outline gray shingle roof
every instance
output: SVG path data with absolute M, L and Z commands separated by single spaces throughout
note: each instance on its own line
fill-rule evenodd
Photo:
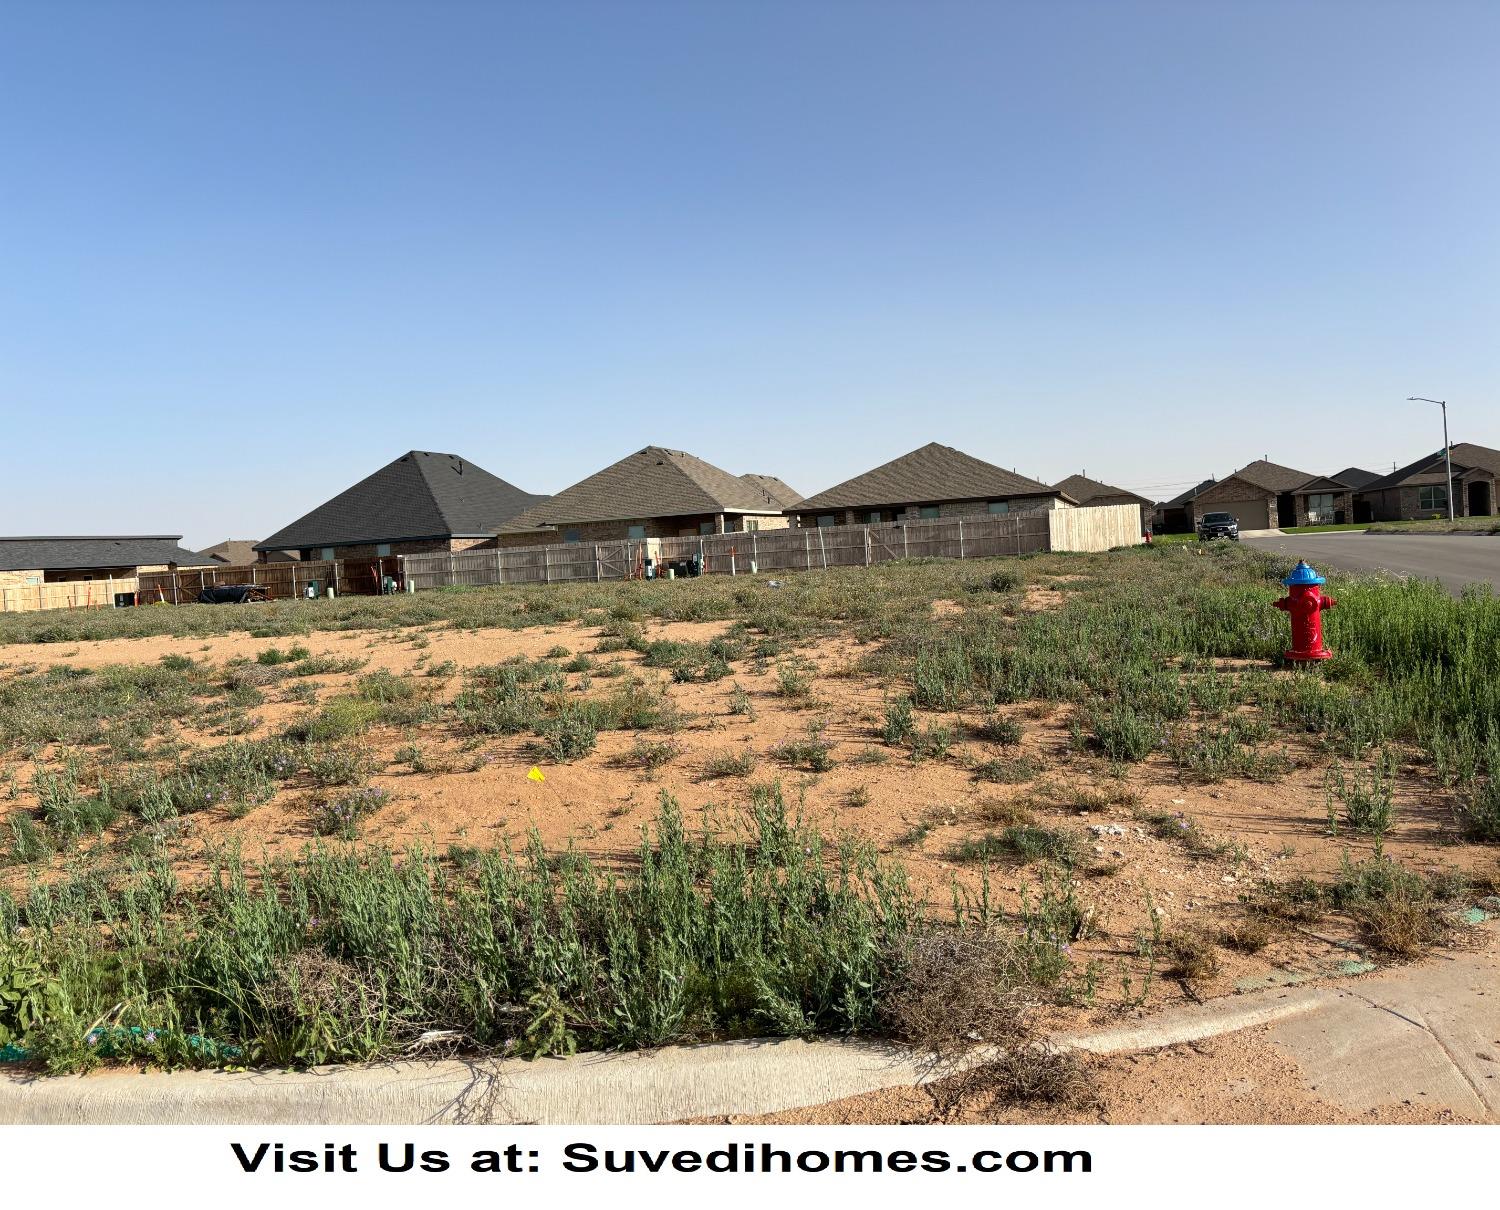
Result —
M 1089 478 L 1081 474 L 1075 474 L 1053 485 L 1054 490 L 1062 493 L 1081 505 L 1086 505 L 1090 500 L 1103 496 L 1128 496 L 1148 506 L 1154 503 L 1139 494 Z
M 133 567 L 174 563 L 183 566 L 211 565 L 212 560 L 179 545 L 181 535 L 129 536 L 64 536 L 0 537 L 0 571 L 62 570 L 96 568 Z
M 540 527 L 587 522 L 631 520 L 728 512 L 774 514 L 783 508 L 764 486 L 731 474 L 692 455 L 663 447 L 649 446 L 614 463 L 526 511 L 503 527 L 502 532 L 522 532 Z
M 1455 474 L 1462 469 L 1482 468 L 1500 476 L 1500 450 L 1469 443 L 1458 443 L 1450 446 L 1450 455 Z M 1360 491 L 1373 491 L 1396 487 L 1426 472 L 1431 473 L 1435 467 L 1446 475 L 1443 465 L 1443 451 L 1440 449 L 1391 473 L 1363 485 Z
M 353 544 L 461 536 L 472 537 L 493 535 L 503 523 L 548 497 L 528 493 L 454 454 L 411 450 L 256 545 L 255 550 L 300 549 Z
M 1266 490 L 1280 493 L 1291 491 L 1314 477 L 1311 473 L 1277 464 L 1261 458 L 1234 472 L 1230 477 L 1237 478 Z
M 1344 469 L 1328 477 L 1348 487 L 1358 490 L 1364 488 L 1380 477 L 1377 473 L 1351 466 Z
M 1040 482 L 980 460 L 951 447 L 933 442 L 804 500 L 798 510 L 838 508 L 869 508 L 948 501 L 1057 494 L 1055 490 Z
M 229 566 L 242 566 L 258 562 L 255 540 L 226 540 L 206 548 L 200 553 L 213 560 Z M 298 557 L 295 551 L 276 550 L 268 552 L 272 561 L 296 561 Z
M 746 474 L 739 477 L 766 492 L 779 507 L 786 509 L 801 503 L 804 497 L 779 478 L 773 476 L 756 474 Z
M 1200 494 L 1216 484 L 1217 480 L 1208 478 L 1170 500 L 1157 506 L 1163 510 L 1183 507 Z

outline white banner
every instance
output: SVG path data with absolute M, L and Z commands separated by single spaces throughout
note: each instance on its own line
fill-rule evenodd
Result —
M 348 1204 L 411 1209 L 414 1198 L 464 1198 L 479 1206 L 517 1202 L 604 1207 L 689 1204 L 718 1210 L 829 1205 L 831 1199 L 857 1198 L 859 1206 L 914 1208 L 913 1197 L 965 1204 L 1045 1205 L 1050 1210 L 1189 1205 L 1228 1210 L 1306 1205 L 1325 1196 L 1361 1208 L 1425 1205 L 1439 1188 L 1457 1194 L 1467 1174 L 1476 1179 L 1498 1136 L 1486 1127 L 1053 1127 L 1049 1126 L 833 1127 L 717 1126 L 663 1127 L 11 1127 L 0 1131 L 0 1172 L 9 1205 L 74 1204 L 120 1207 L 209 1206 L 214 1210 L 314 1207 Z

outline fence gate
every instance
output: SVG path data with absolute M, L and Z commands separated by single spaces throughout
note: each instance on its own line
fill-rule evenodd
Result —
M 598 578 L 602 580 L 628 579 L 632 573 L 633 560 L 631 548 L 632 544 L 628 542 L 600 543 L 595 545 Z
M 907 538 L 905 527 L 900 525 L 882 526 L 868 526 L 869 555 L 871 563 L 903 558 L 907 556 Z

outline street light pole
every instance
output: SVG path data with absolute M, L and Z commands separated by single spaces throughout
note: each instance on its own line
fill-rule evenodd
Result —
M 1449 440 L 1446 412 L 1446 401 L 1429 399 L 1422 397 L 1408 397 L 1408 401 L 1416 401 L 1434 403 L 1438 404 L 1442 411 L 1444 443 L 1444 454 L 1447 488 L 1447 511 L 1450 522 L 1454 520 L 1455 514 L 1451 459 L 1451 448 Z

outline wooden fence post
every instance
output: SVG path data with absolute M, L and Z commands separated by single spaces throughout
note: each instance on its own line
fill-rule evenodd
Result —
M 961 517 L 958 520 L 958 557 L 960 560 L 964 558 L 964 538 L 963 521 Z
M 871 566 L 872 562 L 871 545 L 871 537 L 870 528 L 867 524 L 863 529 L 865 565 L 867 567 Z
M 805 562 L 807 570 L 811 570 L 810 538 L 810 534 L 805 533 L 804 541 L 805 549 Z

